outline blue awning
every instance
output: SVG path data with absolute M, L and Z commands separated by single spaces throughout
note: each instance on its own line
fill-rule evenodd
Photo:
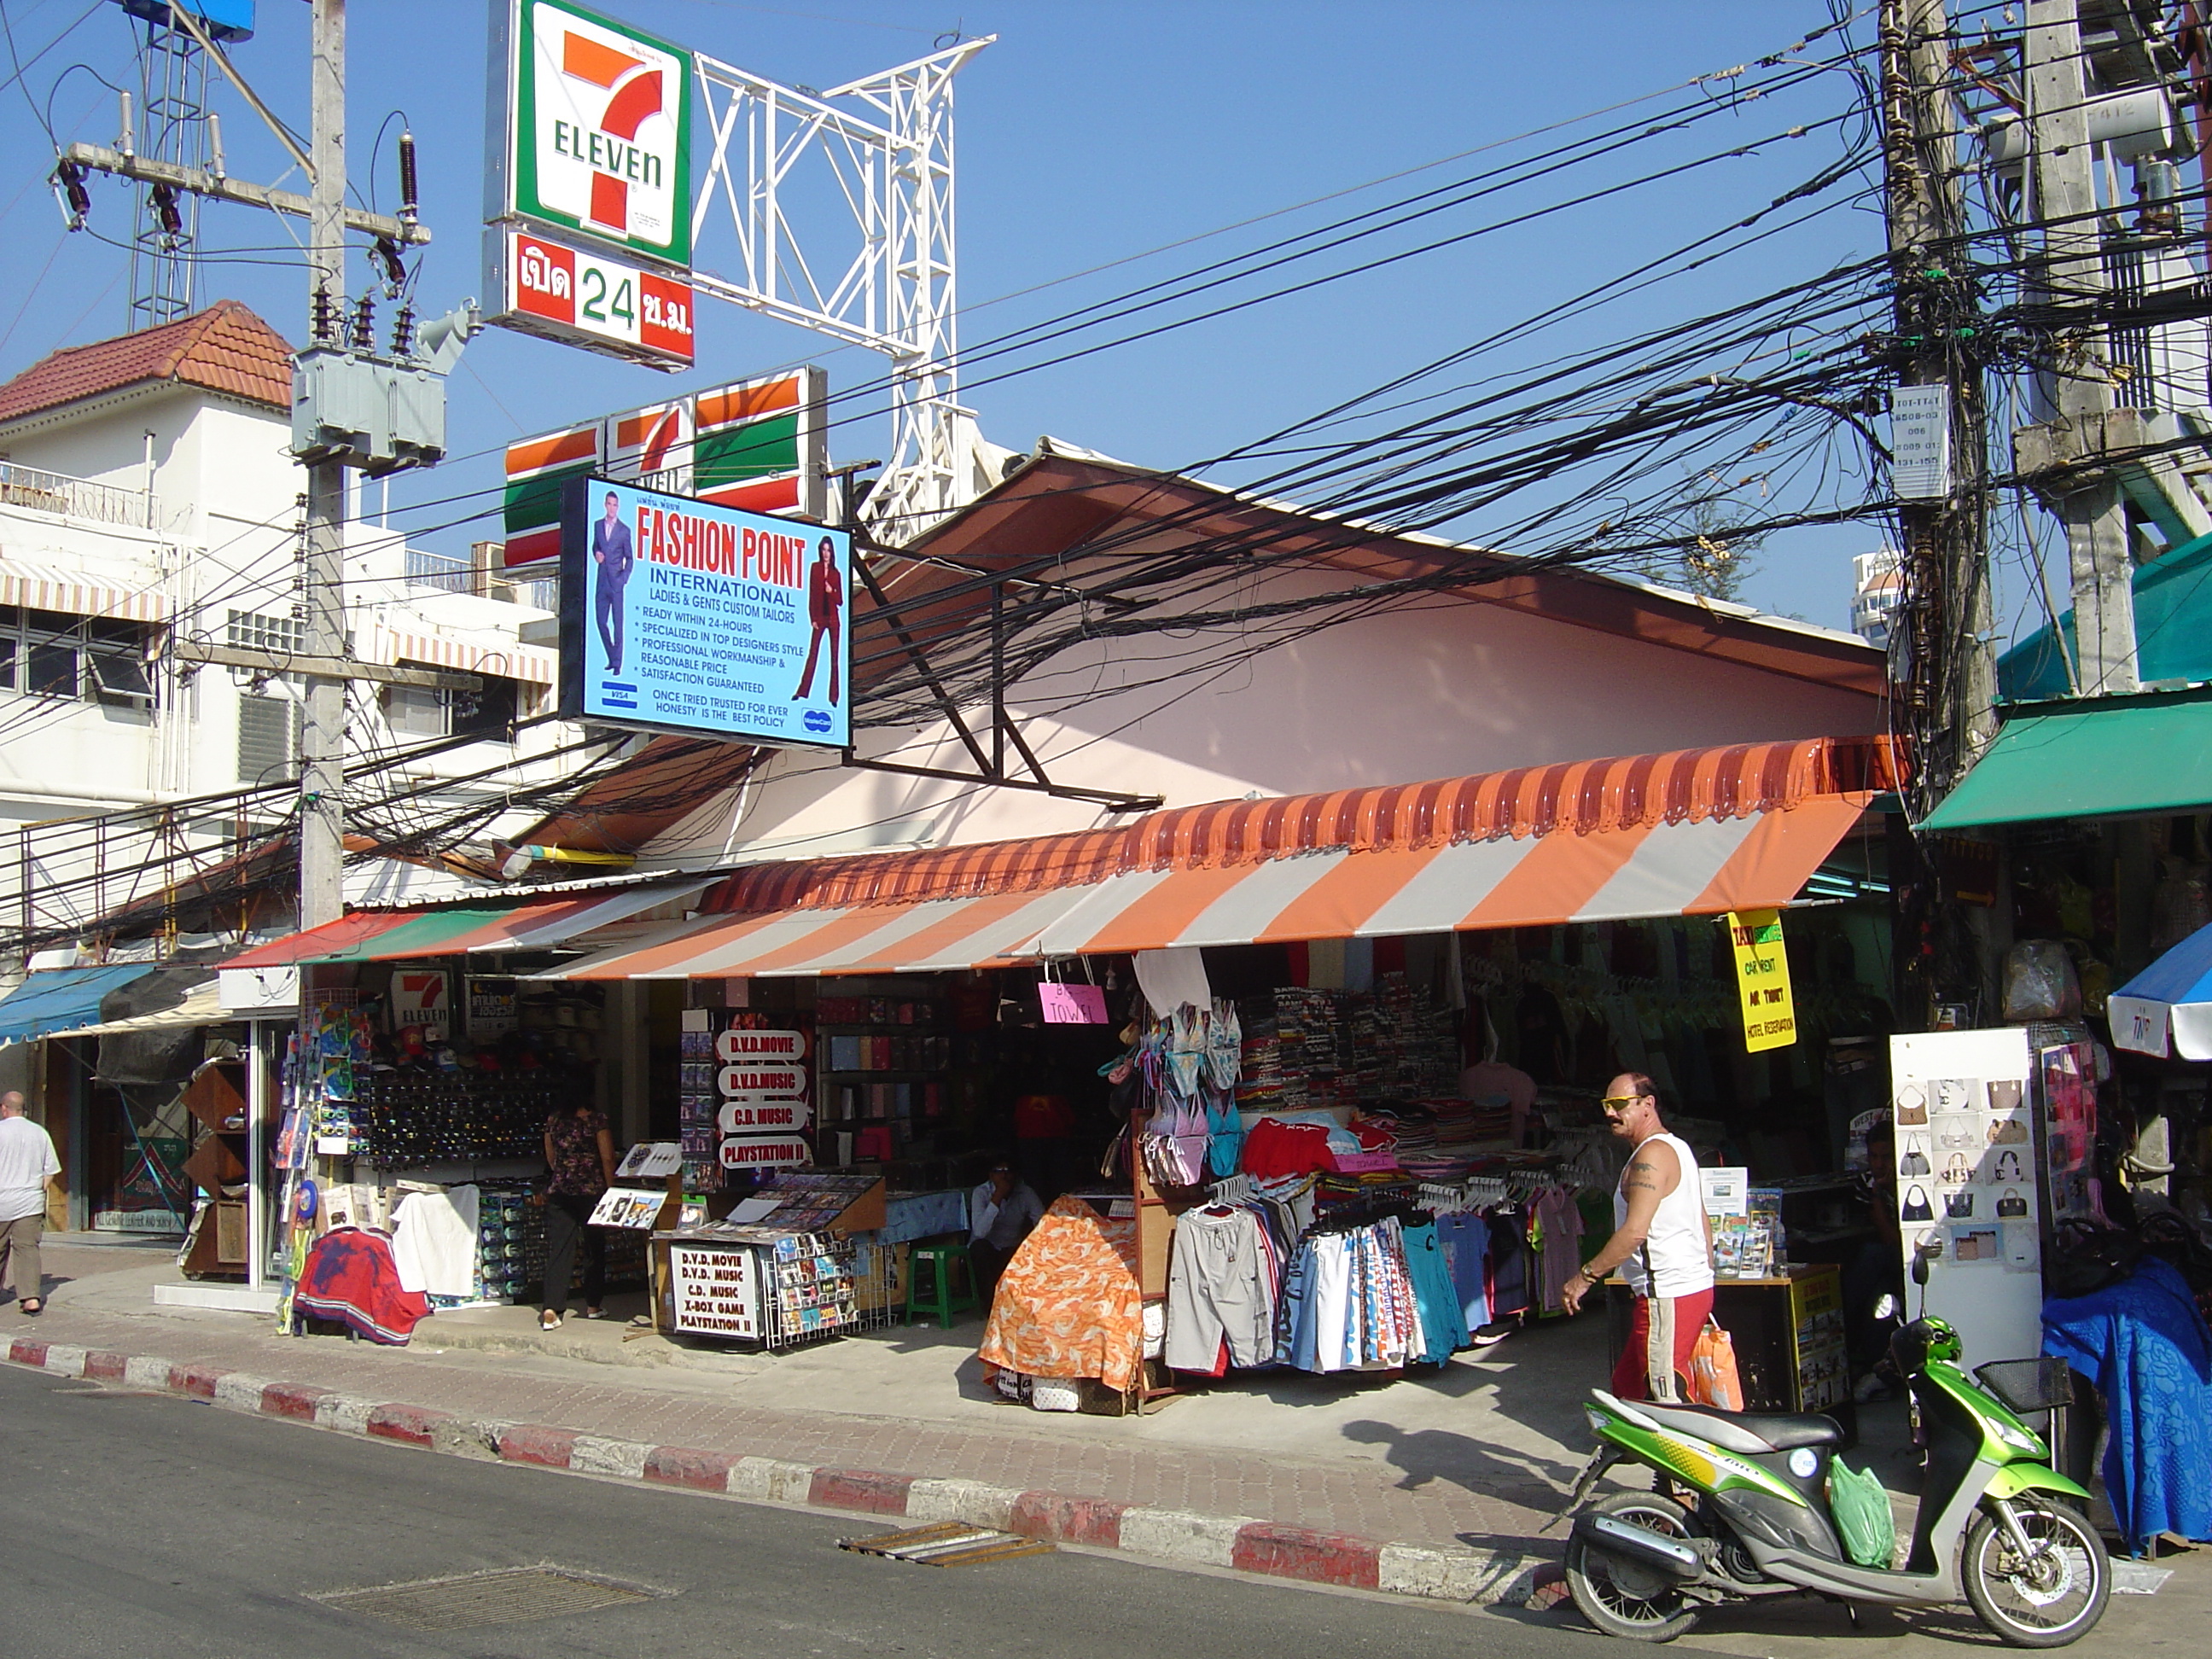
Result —
M 26 1041 L 99 1023 L 100 1002 L 106 994 L 155 970 L 160 964 L 149 963 L 86 968 L 52 969 L 33 973 L 21 985 L 0 1000 L 0 1042 Z

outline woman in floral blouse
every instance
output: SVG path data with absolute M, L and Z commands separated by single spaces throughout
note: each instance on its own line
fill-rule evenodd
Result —
M 578 1239 L 585 1248 L 585 1317 L 601 1318 L 606 1249 L 603 1231 L 586 1224 L 600 1196 L 611 1183 L 617 1162 L 607 1118 L 586 1103 L 554 1115 L 544 1126 L 544 1150 L 550 1176 L 547 1196 L 547 1257 L 540 1321 L 541 1329 L 556 1329 L 565 1318 Z

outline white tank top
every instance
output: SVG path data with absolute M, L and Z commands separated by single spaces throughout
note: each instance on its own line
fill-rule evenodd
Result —
M 1656 1140 L 1673 1147 L 1680 1164 L 1680 1177 L 1675 1188 L 1661 1199 L 1644 1245 L 1621 1264 L 1622 1275 L 1635 1295 L 1673 1298 L 1712 1288 L 1715 1281 L 1705 1233 L 1698 1164 L 1689 1146 L 1677 1136 L 1662 1132 L 1638 1144 L 1638 1151 Z M 1618 1184 L 1613 1200 L 1616 1229 L 1626 1222 L 1629 1201 Z

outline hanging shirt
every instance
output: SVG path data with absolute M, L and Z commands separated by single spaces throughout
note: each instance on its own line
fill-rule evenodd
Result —
M 1489 1239 L 1489 1226 L 1480 1213 L 1468 1212 L 1437 1216 L 1436 1230 L 1466 1325 L 1472 1330 L 1492 1322 L 1487 1286 Z

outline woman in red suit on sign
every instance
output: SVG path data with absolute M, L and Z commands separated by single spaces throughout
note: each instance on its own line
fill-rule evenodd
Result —
M 834 706 L 839 700 L 840 647 L 839 639 L 843 598 L 843 580 L 837 567 L 834 541 L 825 535 L 818 543 L 817 558 L 808 573 L 808 607 L 812 632 L 805 666 L 794 700 L 808 698 L 824 635 L 829 641 L 829 678 L 826 700 Z

